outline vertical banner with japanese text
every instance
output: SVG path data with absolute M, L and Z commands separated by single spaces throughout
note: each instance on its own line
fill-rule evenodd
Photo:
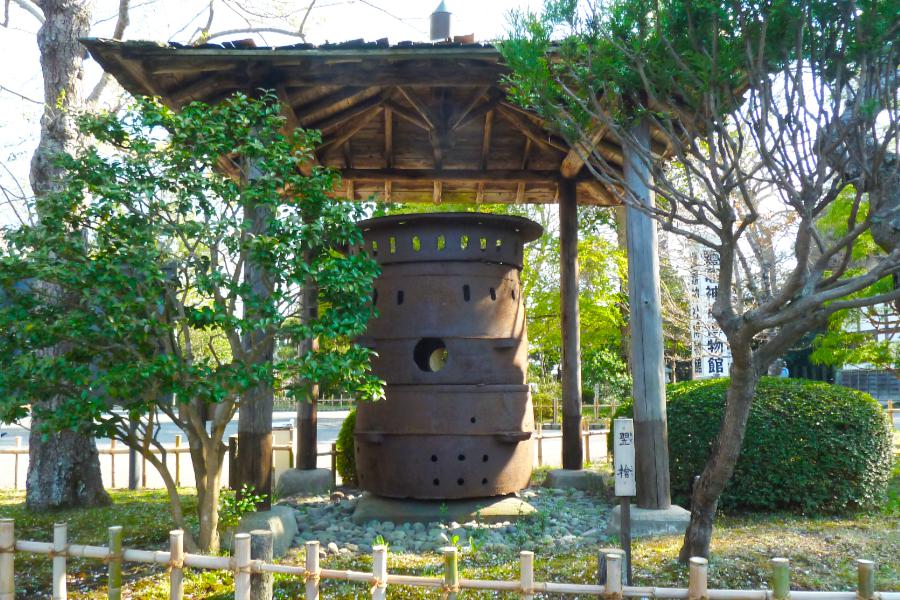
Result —
M 613 444 L 614 454 L 614 467 L 615 495 L 619 497 L 636 496 L 634 431 L 633 420 L 628 418 L 617 418 L 614 422 L 614 440 Z
M 718 252 L 694 243 L 691 250 L 691 265 L 689 279 L 691 318 L 692 370 L 694 379 L 728 376 L 731 363 L 731 357 L 726 338 L 712 314 L 712 309 L 718 294 L 718 281 L 720 258 Z

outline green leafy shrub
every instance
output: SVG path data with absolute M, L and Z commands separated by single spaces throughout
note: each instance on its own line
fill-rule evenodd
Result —
M 246 514 L 256 510 L 256 506 L 267 498 L 267 494 L 256 494 L 255 487 L 244 484 L 241 489 L 240 494 L 230 489 L 223 489 L 219 499 L 219 517 L 218 526 L 221 531 L 225 531 L 231 528 L 237 527 L 242 517 Z
M 891 469 L 891 436 L 885 413 L 873 398 L 859 391 L 819 382 L 765 377 L 760 380 L 751 409 L 740 457 L 720 500 L 720 507 L 760 510 L 786 509 L 812 513 L 830 513 L 877 506 L 884 500 Z M 689 503 L 691 480 L 702 472 L 719 429 L 729 379 L 725 378 L 677 383 L 667 387 L 667 413 L 672 501 L 684 505 Z M 616 411 L 616 416 L 633 416 L 633 406 L 630 402 Z
M 345 485 L 355 485 L 357 481 L 357 475 L 355 459 L 355 445 L 354 434 L 356 419 L 356 409 L 350 410 L 343 422 L 336 441 L 336 468 L 342 480 Z

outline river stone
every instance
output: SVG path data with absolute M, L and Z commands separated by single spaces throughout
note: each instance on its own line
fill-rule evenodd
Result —
M 508 521 L 535 513 L 535 507 L 515 496 L 510 496 L 476 499 L 437 501 L 398 499 L 390 499 L 366 493 L 359 500 L 351 518 L 354 523 L 361 524 L 376 519 L 383 522 L 403 523 L 412 522 L 445 522 L 451 519 L 458 522 L 479 519 L 484 523 L 491 523 Z
M 609 476 L 597 472 L 586 470 L 576 470 L 556 469 L 548 472 L 547 476 L 544 483 L 544 487 L 559 490 L 573 489 L 577 490 L 597 492 L 602 494 L 606 494 L 610 488 Z
M 329 469 L 313 469 L 309 470 L 295 469 L 290 469 L 282 473 L 276 484 L 275 494 L 280 498 L 284 498 L 296 496 L 314 496 L 331 493 L 333 485 L 332 474 Z

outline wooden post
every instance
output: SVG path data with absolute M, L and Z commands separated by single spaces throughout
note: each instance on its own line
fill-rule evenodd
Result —
M 53 530 L 52 563 L 52 600 L 67 600 L 66 574 L 67 532 L 67 527 L 66 523 L 56 523 Z
M 583 466 L 582 446 L 580 439 L 581 411 L 581 376 L 580 333 L 578 299 L 578 218 L 576 184 L 574 180 L 564 178 L 559 185 L 560 253 L 560 295 L 562 342 L 562 406 L 563 410 L 562 437 L 562 468 L 572 470 L 580 470 Z
M 253 530 L 250 532 L 251 546 L 251 559 L 255 561 L 261 561 L 267 563 L 271 563 L 273 558 L 273 532 L 269 530 L 261 530 Z M 252 573 L 250 583 L 250 596 L 251 600 L 273 600 L 273 594 L 274 574 L 270 573 Z
M 655 220 L 632 206 L 627 206 L 627 243 L 630 319 L 632 338 L 631 350 L 633 381 L 634 415 L 636 445 L 637 505 L 645 509 L 665 509 L 671 506 L 666 423 L 664 362 L 657 237 Z M 634 198 L 645 206 L 653 207 L 655 199 L 649 187 L 651 172 L 647 160 L 650 154 L 650 136 L 648 123 L 643 120 L 632 127 L 631 133 L 642 147 L 638 152 L 626 145 L 623 149 L 623 170 L 627 186 Z
M 858 583 L 857 598 L 861 600 L 872 600 L 875 596 L 875 574 L 874 569 L 875 565 L 873 561 L 867 560 L 857 560 L 858 574 Z
M 0 520 L 0 600 L 15 600 L 14 571 L 15 539 L 14 520 L 10 518 L 4 518 Z
M 534 553 L 530 551 L 520 551 L 520 574 L 521 598 L 524 600 L 532 600 L 534 597 L 533 591 L 534 587 Z
M 237 533 L 234 537 L 234 596 L 235 600 L 250 600 L 250 567 L 251 561 L 250 554 L 251 550 L 250 541 L 250 535 L 246 533 Z
M 306 570 L 305 597 L 306 600 L 319 600 L 319 583 L 320 579 L 319 570 L 319 541 L 307 541 L 305 545 L 306 551 L 305 566 Z
M 624 554 L 626 573 L 626 583 L 632 586 L 632 556 L 630 522 L 630 497 L 620 497 L 620 528 L 622 544 L 624 549 Z
M 316 469 L 318 457 L 317 428 L 317 420 L 319 388 L 318 382 L 304 382 L 306 393 L 305 397 L 299 397 L 297 404 L 297 468 L 307 470 Z M 301 322 L 309 323 L 317 319 L 319 311 L 318 288 L 314 281 L 310 279 L 304 283 L 302 299 Z M 298 351 L 301 357 L 318 349 L 318 339 L 305 339 L 299 345 Z M 312 257 L 307 254 L 304 258 L 308 263 Z
M 584 438 L 585 444 L 584 451 L 585 455 L 584 459 L 586 465 L 590 464 L 591 460 L 590 443 L 590 425 L 586 420 L 585 424 L 586 426 L 586 430 Z
M 787 600 L 790 595 L 790 585 L 789 562 L 787 558 L 773 558 L 771 562 L 773 570 L 772 585 L 774 600 Z
M 331 466 L 333 489 L 337 488 L 337 470 L 336 466 L 337 458 L 337 450 L 336 443 L 332 443 L 331 446 L 330 460 Z
M 14 455 L 14 489 L 18 489 L 19 458 L 18 451 Z M 22 436 L 15 436 L 15 449 L 19 451 L 22 447 Z
M 122 592 L 122 542 L 123 534 L 121 526 L 112 526 L 108 528 L 108 546 L 109 550 L 108 563 L 108 600 L 121 600 Z
M 707 598 L 708 578 L 708 561 L 700 557 L 691 557 L 689 563 L 689 579 L 688 600 L 703 600 Z
M 170 600 L 183 600 L 183 562 L 184 558 L 183 541 L 183 530 L 172 530 L 170 533 L 170 563 L 169 580 L 170 592 L 169 596 Z
M 110 451 L 111 463 L 110 476 L 111 474 L 110 488 L 115 489 L 115 464 L 116 456 L 115 452 L 116 446 L 116 439 L 111 437 L 110 444 Z
M 137 451 L 133 446 L 129 446 L 128 451 L 128 489 L 135 490 L 139 488 L 142 477 L 142 470 L 143 462 Z M 132 440 L 137 440 L 139 432 L 139 418 L 129 419 L 129 433 Z
M 387 548 L 383 545 L 378 545 L 373 548 L 373 571 L 374 583 L 371 589 L 371 595 L 374 600 L 386 600 L 387 574 Z
M 606 562 L 606 572 L 605 595 L 622 594 L 622 573 L 621 556 L 616 553 L 610 553 L 605 556 Z
M 458 597 L 458 585 L 459 581 L 458 572 L 458 549 L 454 546 L 446 546 L 442 550 L 444 561 L 444 571 L 443 575 L 444 581 L 444 592 L 442 597 L 446 600 L 456 600 Z
M 543 464 L 543 453 L 542 442 L 543 440 L 542 427 L 541 423 L 537 423 L 537 449 L 538 465 L 540 468 Z
M 235 490 L 239 488 L 237 468 L 238 441 L 236 436 L 233 435 L 228 437 L 228 467 L 229 471 L 228 478 L 228 485 L 231 490 Z
M 181 446 L 182 438 L 180 434 L 176 434 L 174 444 L 175 452 L 174 450 L 175 462 L 175 483 L 176 487 L 181 487 L 181 481 L 180 476 L 181 472 L 180 465 L 180 458 L 181 454 L 179 450 L 180 450 Z

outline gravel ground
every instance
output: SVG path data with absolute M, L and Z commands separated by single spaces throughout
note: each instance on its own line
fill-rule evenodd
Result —
M 582 545 L 595 545 L 606 541 L 605 531 L 610 505 L 603 497 L 589 492 L 531 487 L 521 492 L 520 496 L 535 507 L 536 513 L 516 520 L 491 524 L 475 520 L 463 523 L 445 522 L 395 524 L 391 522 L 371 521 L 361 525 L 354 524 L 350 518 L 360 494 L 355 489 L 324 496 L 284 501 L 294 507 L 299 531 L 294 540 L 294 547 L 302 547 L 306 541 L 318 540 L 322 554 L 347 556 L 370 553 L 378 536 L 388 543 L 391 553 L 417 553 L 433 552 L 449 544 L 458 545 L 463 552 L 481 550 L 524 550 L 551 545 L 563 548 L 572 548 Z

